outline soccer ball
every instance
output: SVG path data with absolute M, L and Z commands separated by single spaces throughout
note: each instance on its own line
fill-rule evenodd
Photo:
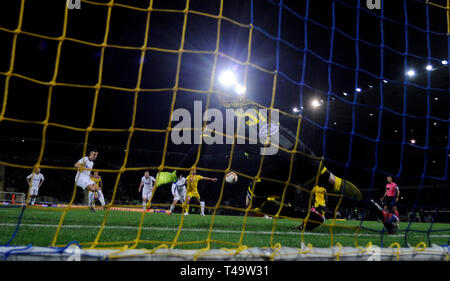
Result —
M 226 182 L 230 184 L 233 184 L 237 182 L 238 178 L 237 174 L 233 172 L 229 172 L 226 176 Z

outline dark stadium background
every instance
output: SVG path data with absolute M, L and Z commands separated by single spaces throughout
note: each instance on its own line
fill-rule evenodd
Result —
M 440 34 L 446 34 L 446 11 L 429 5 L 428 23 L 423 3 L 419 1 L 384 1 L 384 79 L 376 79 L 380 74 L 380 10 L 367 10 L 362 0 L 357 24 L 357 1 L 334 1 L 335 17 L 334 41 L 330 44 L 333 6 L 331 1 L 309 1 L 309 20 L 307 26 L 308 51 L 304 57 L 304 21 L 293 14 L 305 15 L 306 1 L 284 1 L 279 50 L 279 73 L 274 106 L 292 114 L 293 107 L 303 105 L 302 140 L 318 155 L 324 155 L 327 167 L 338 175 L 354 182 L 365 194 L 377 199 L 383 194 L 386 176 L 392 175 L 401 188 L 400 214 L 404 215 L 410 210 L 450 210 L 450 195 L 448 189 L 449 131 L 449 67 L 438 60 L 448 59 L 448 36 L 422 32 L 427 29 Z M 36 163 L 40 151 L 43 125 L 1 121 L 0 126 L 0 159 L 5 162 L 31 166 Z M 14 72 L 46 83 L 52 79 L 58 42 L 21 33 L 18 37 Z M 269 70 L 275 70 L 277 41 L 269 38 L 278 36 L 279 1 L 254 0 L 254 26 L 251 62 Z M 50 107 L 50 122 L 86 129 L 90 123 L 95 89 L 55 86 Z M 101 48 L 66 40 L 63 44 L 57 82 L 90 85 L 97 84 Z M 35 121 L 44 121 L 47 107 L 48 87 L 14 76 L 10 80 L 6 117 Z M 85 133 L 48 126 L 42 165 L 70 167 L 82 156 Z M 65 1 L 48 1 L 26 0 L 22 30 L 56 38 L 62 34 Z M 134 93 L 101 88 L 94 128 L 128 129 L 131 124 Z M 136 87 L 141 51 L 107 47 L 105 51 L 102 84 L 132 89 Z M 107 8 L 82 2 L 81 10 L 69 10 L 67 37 L 100 44 L 104 37 Z M 108 44 L 139 47 L 143 44 L 146 13 L 114 6 L 112 10 Z M 172 91 L 143 92 L 139 94 L 135 126 L 140 128 L 165 129 L 168 125 Z M 178 54 L 156 51 L 146 51 L 141 89 L 174 87 Z M 87 148 L 96 147 L 100 154 L 94 167 L 98 169 L 119 169 L 123 163 L 128 132 L 90 132 Z M 148 46 L 175 50 L 179 49 L 184 13 L 152 12 Z M 157 166 L 161 164 L 165 133 L 135 132 L 132 139 L 127 167 Z M 179 87 L 208 90 L 214 55 L 183 53 Z M 213 51 L 216 43 L 217 20 L 189 13 L 184 49 Z M 43 169 L 46 180 L 39 194 L 61 202 L 68 202 L 72 196 L 74 171 Z M 244 63 L 247 57 L 248 30 L 223 20 L 220 41 L 220 51 Z M 270 105 L 273 76 L 250 67 L 247 88 L 248 97 L 266 106 Z M 122 174 L 115 202 L 120 203 L 140 202 L 139 183 L 144 171 L 130 172 Z M 250 24 L 250 1 L 226 0 L 222 15 L 244 24 Z M 18 24 L 20 1 L 4 1 L 0 5 L 0 28 L 14 30 Z M 25 178 L 31 171 L 6 166 L 5 188 L 21 192 L 27 191 Z M 9 70 L 13 33 L 0 30 L 0 73 Z M 194 100 L 206 100 L 206 95 L 178 91 L 175 107 L 192 109 Z M 219 1 L 198 1 L 190 1 L 190 9 L 217 15 L 219 11 Z M 204 182 L 199 189 L 208 206 L 216 204 L 220 188 Z M 241 187 L 224 194 L 223 204 L 242 207 L 245 196 Z M 170 145 L 165 165 L 176 166 L 186 151 L 186 146 Z M 110 200 L 117 173 L 102 173 L 105 198 Z M 186 1 L 154 1 L 154 8 L 184 10 Z M 153 200 L 168 203 L 171 199 L 169 189 L 159 189 Z M 408 13 L 407 46 L 408 54 L 405 61 L 405 25 L 394 22 L 405 22 L 404 2 Z M 149 1 L 122 1 L 115 2 L 146 8 Z M 230 61 L 219 56 L 217 72 L 230 65 Z M 0 75 L 0 102 L 4 97 L 5 75 Z M 309 105 L 313 96 L 324 102 L 315 110 Z M 433 58 L 434 71 L 426 72 L 427 57 Z M 333 49 L 330 80 L 327 79 L 331 45 Z M 417 74 L 412 78 L 405 77 L 405 71 L 413 67 Z M 283 124 L 295 130 L 296 120 L 292 119 Z M 202 173 L 222 179 L 223 174 Z M 235 64 L 236 72 L 243 73 L 244 68 Z M 360 71 L 356 72 L 339 66 L 354 69 L 358 62 Z M 77 203 L 82 199 L 82 193 L 77 190 Z M 360 87 L 362 91 L 355 96 L 355 86 Z M 297 84 L 304 77 L 304 85 Z M 300 49 L 296 52 L 290 45 Z

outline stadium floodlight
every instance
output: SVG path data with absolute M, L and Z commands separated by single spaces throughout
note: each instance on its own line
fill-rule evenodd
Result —
M 448 61 L 447 60 L 442 60 L 441 62 L 443 65 L 447 65 L 448 63 Z
M 219 76 L 219 80 L 225 87 L 229 87 L 235 84 L 236 82 L 236 78 L 235 74 L 231 71 L 225 71 Z
M 384 79 L 383 82 L 384 83 L 388 83 L 388 81 Z
M 349 94 L 345 92 L 344 93 L 343 91 L 343 95 L 346 96 Z
M 316 99 L 314 99 L 311 104 L 312 104 L 313 107 L 316 108 L 320 106 L 320 102 Z
M 432 65 L 428 64 L 426 67 L 426 70 L 430 71 L 434 69 L 433 68 Z
M 407 73 L 408 76 L 411 77 L 415 76 L 415 74 L 416 74 L 414 70 L 409 70 Z
M 296 107 L 294 107 L 293 110 L 293 112 L 298 113 L 299 111 L 300 110 Z
M 236 76 L 233 71 L 228 70 L 224 72 L 218 78 L 222 85 L 227 88 L 234 87 L 235 92 L 239 95 L 241 95 L 245 93 L 246 92 L 246 88 L 242 85 L 237 82 L 237 80 Z
M 414 143 L 415 145 L 416 141 L 415 139 L 411 139 L 410 141 L 413 145 Z
M 361 92 L 362 90 L 362 89 L 358 87 L 357 89 L 356 87 L 356 92 Z

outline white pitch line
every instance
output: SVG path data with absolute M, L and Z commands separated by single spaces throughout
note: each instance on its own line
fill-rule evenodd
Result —
M 142 227 L 142 230 L 165 231 L 176 231 L 179 229 L 175 227 Z M 100 226 L 78 225 L 62 225 L 62 228 L 100 228 Z M 45 224 L 21 224 L 21 226 L 28 227 L 57 227 L 57 225 Z M 200 228 L 186 228 L 186 227 L 182 229 L 182 231 L 197 232 L 209 232 L 209 227 L 208 229 Z M 136 229 L 139 227 L 129 226 L 105 226 L 104 229 Z M 248 230 L 244 232 L 247 234 L 271 235 L 273 232 L 265 231 L 248 231 Z M 223 230 L 213 229 L 213 233 L 240 233 L 243 231 L 231 230 Z M 329 233 L 322 233 L 304 232 L 304 235 L 313 236 L 329 236 Z M 275 235 L 300 235 L 300 232 L 274 232 Z M 347 233 L 334 233 L 333 236 L 350 236 L 354 238 L 355 234 Z M 445 237 L 450 238 L 450 235 L 430 235 L 430 237 L 436 238 Z M 386 236 L 393 237 L 404 237 L 404 234 L 400 234 L 392 235 L 385 234 Z M 364 233 L 357 236 L 377 236 L 380 234 L 372 234 Z M 4 223 L 0 225 L 1 226 L 15 226 L 18 224 L 8 223 Z M 407 235 L 412 236 L 417 233 L 412 232 Z

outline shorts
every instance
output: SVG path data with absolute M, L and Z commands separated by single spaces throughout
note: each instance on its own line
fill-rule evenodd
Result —
M 152 189 L 148 188 L 144 188 L 142 192 L 142 198 L 145 199 L 150 200 L 152 196 L 153 187 Z
M 194 197 L 198 199 L 199 201 L 200 199 L 200 193 L 199 195 L 198 191 L 189 191 L 191 192 L 187 192 L 187 196 L 191 198 L 195 198 Z
M 180 189 L 176 189 L 176 192 L 175 192 L 173 200 L 176 201 L 182 201 L 180 202 L 184 203 L 186 195 L 186 189 L 184 188 Z
M 89 178 L 79 177 L 77 183 L 76 181 L 77 186 L 81 187 L 84 191 L 85 190 L 87 186 L 95 184 L 96 183 Z
M 397 206 L 396 197 L 392 196 L 386 196 L 383 201 L 385 207 L 392 207 Z
M 30 195 L 33 196 L 37 196 L 38 194 L 39 187 L 32 187 L 31 190 Z

